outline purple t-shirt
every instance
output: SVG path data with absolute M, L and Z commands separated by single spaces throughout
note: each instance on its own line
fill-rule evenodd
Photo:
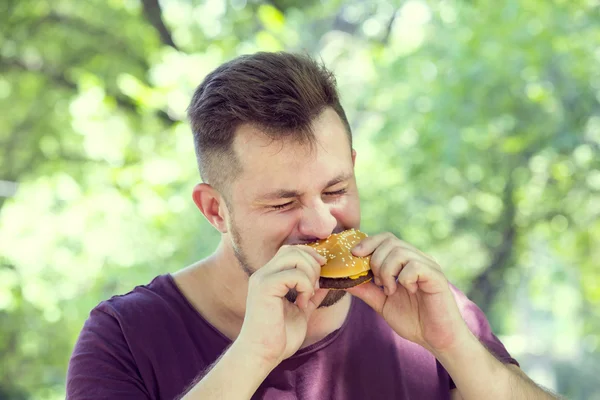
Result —
M 70 360 L 67 378 L 67 399 L 75 400 L 114 399 L 172 399 L 180 395 L 199 374 L 212 364 L 232 342 L 211 325 L 196 311 L 179 290 L 169 274 L 159 276 L 147 285 L 137 287 L 127 294 L 113 297 L 93 309 L 81 332 Z M 349 314 L 342 326 L 317 343 L 300 350 L 273 370 L 254 395 L 256 399 L 427 399 L 449 399 L 449 390 L 454 387 L 450 376 L 433 356 L 423 348 L 399 337 L 378 314 L 358 298 L 353 298 Z M 482 311 L 463 294 L 453 287 L 458 304 L 469 327 L 491 352 L 504 362 L 516 363 L 493 333 Z M 236 377 L 232 375 L 230 384 L 235 385 Z

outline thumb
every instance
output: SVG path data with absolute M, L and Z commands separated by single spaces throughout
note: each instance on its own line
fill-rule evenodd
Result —
M 381 314 L 387 297 L 382 289 L 376 285 L 371 281 L 354 287 L 346 290 L 350 294 L 361 299 L 377 312 Z
M 306 309 L 305 310 L 307 317 L 311 317 L 310 316 L 320 305 L 328 293 L 330 291 L 327 289 L 318 289 L 309 301 Z

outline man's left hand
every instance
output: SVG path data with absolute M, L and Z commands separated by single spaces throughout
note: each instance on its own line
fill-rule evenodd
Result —
M 371 256 L 371 266 L 374 276 L 374 281 L 346 290 L 351 294 L 362 299 L 383 317 L 397 334 L 424 347 L 434 353 L 450 350 L 471 336 L 469 330 L 460 313 L 447 279 L 436 261 L 432 258 L 390 233 L 383 233 L 363 239 L 352 251 L 355 256 Z

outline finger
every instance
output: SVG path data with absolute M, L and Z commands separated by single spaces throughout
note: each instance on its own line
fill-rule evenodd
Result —
M 416 261 L 410 261 L 401 271 L 398 277 L 398 283 L 405 287 L 410 292 L 414 294 L 419 290 L 431 294 L 442 292 L 448 284 L 446 279 L 443 273 L 437 269 L 427 264 Z
M 326 263 L 320 259 L 318 260 L 314 258 L 314 254 L 307 254 L 310 252 L 305 252 L 301 246 L 298 246 L 298 253 L 302 255 L 305 258 L 310 269 L 310 274 L 308 270 L 307 273 L 311 279 L 314 283 L 315 289 L 319 289 L 319 278 L 321 271 L 321 267 Z M 327 260 L 323 257 L 322 258 L 323 260 Z M 309 248 L 311 250 L 315 249 Z
M 437 265 L 437 261 L 431 256 L 421 251 L 412 245 L 398 238 L 394 234 L 387 232 L 365 238 L 357 245 L 352 249 L 352 253 L 356 256 L 365 256 L 370 254 L 386 240 L 392 240 L 395 244 L 412 251 L 433 262 Z
M 296 263 L 303 262 L 315 263 L 314 269 L 320 268 L 319 262 L 305 252 L 297 248 L 290 246 L 285 246 L 285 250 L 280 250 L 266 266 L 260 269 L 256 272 L 258 273 L 266 275 L 279 272 L 284 270 L 296 268 Z
M 412 245 L 411 244 L 400 239 L 398 239 L 398 243 L 400 246 L 405 248 L 418 254 L 422 257 L 423 257 L 437 264 L 437 261 L 431 256 L 423 252 Z
M 391 295 L 397 290 L 397 278 L 403 269 L 409 262 L 414 261 L 429 265 L 431 261 L 417 253 L 400 246 L 396 246 L 390 251 L 379 270 L 379 276 L 384 287 L 386 295 Z
M 371 256 L 370 261 L 370 265 L 372 272 L 373 270 L 375 285 L 381 286 L 382 283 L 380 277 L 380 269 L 384 261 L 388 256 L 391 251 L 395 248 L 395 244 L 392 238 L 387 238 L 375 249 Z
M 319 307 L 329 291 L 328 289 L 318 289 L 320 290 L 316 290 L 314 295 L 310 298 L 306 312 L 308 316 Z
M 320 266 L 324 265 L 327 261 L 327 258 L 318 253 L 317 250 L 309 246 L 305 245 L 295 245 L 293 247 L 311 255 L 320 265 Z
M 282 271 L 293 269 L 297 269 L 306 274 L 315 289 L 318 289 L 318 281 L 320 273 L 320 265 L 318 261 L 306 252 L 294 247 L 288 247 L 282 252 L 277 254 L 268 265 L 258 270 L 256 275 L 261 276 L 267 276 L 272 274 L 276 274 Z
M 400 248 L 408 253 L 413 254 L 415 258 L 419 259 L 423 259 L 427 261 L 431 261 L 435 262 L 432 257 L 427 255 L 419 250 L 392 236 L 387 238 L 381 242 L 377 248 L 372 252 L 371 259 L 371 265 L 377 269 L 382 266 L 383 261 L 388 255 L 390 251 L 394 248 Z
M 382 289 L 372 282 L 367 282 L 367 283 L 359 285 L 349 289 L 346 289 L 346 291 L 354 296 L 359 298 L 362 300 L 377 312 L 381 314 L 386 300 L 386 296 Z
M 295 289 L 298 294 L 296 304 L 301 308 L 306 308 L 309 299 L 314 293 L 314 287 L 304 272 L 297 269 L 288 269 L 268 276 L 263 279 L 261 290 L 267 295 L 283 298 L 287 294 L 290 289 Z
M 380 269 L 379 275 L 386 295 L 391 295 L 396 291 L 397 283 L 396 278 L 404 266 L 410 261 L 400 247 L 395 247 L 388 255 L 384 261 Z
M 352 252 L 353 255 L 361 257 L 366 256 L 370 254 L 386 240 L 391 238 L 395 238 L 394 234 L 388 233 L 383 233 L 376 235 L 367 237 L 361 240 L 357 245 L 353 247 Z
M 298 258 L 296 262 L 296 268 L 306 274 L 312 284 L 314 289 L 318 289 L 318 283 L 320 275 L 320 266 L 318 262 L 310 256 L 302 252 L 298 252 L 296 256 Z

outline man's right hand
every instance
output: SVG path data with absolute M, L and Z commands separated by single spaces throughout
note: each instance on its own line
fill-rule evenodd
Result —
M 230 398 L 249 399 L 272 370 L 282 361 L 295 353 L 300 347 L 306 336 L 308 319 L 325 297 L 329 290 L 317 288 L 321 267 L 327 260 L 309 246 L 296 246 L 283 246 L 271 260 L 250 277 L 247 297 L 245 318 L 239 336 L 206 375 L 200 378 L 183 398 L 187 400 L 215 398 Z M 285 298 L 290 289 L 295 289 L 299 295 L 293 304 Z M 231 385 L 231 376 L 236 377 L 236 383 Z
M 249 280 L 245 319 L 235 344 L 244 348 L 251 354 L 258 357 L 273 368 L 298 350 L 306 337 L 308 319 L 321 303 L 329 290 L 318 288 L 321 266 L 327 261 L 313 249 L 307 246 L 296 245 L 292 246 L 286 245 L 281 247 L 275 256 L 264 266 L 255 272 Z M 288 301 L 285 296 L 293 288 L 298 294 L 295 303 Z

